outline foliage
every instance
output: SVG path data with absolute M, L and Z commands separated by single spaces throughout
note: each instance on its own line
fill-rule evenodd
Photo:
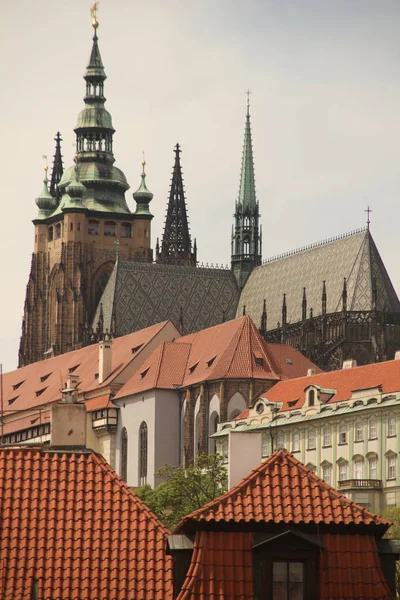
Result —
M 182 465 L 176 467 L 166 464 L 156 473 L 156 477 L 161 478 L 165 481 L 153 490 L 150 485 L 146 485 L 136 490 L 136 493 L 169 529 L 173 530 L 183 517 L 217 497 L 227 489 L 227 472 L 223 464 L 223 457 L 218 454 L 207 455 L 203 454 L 197 457 L 196 464 L 185 469 Z

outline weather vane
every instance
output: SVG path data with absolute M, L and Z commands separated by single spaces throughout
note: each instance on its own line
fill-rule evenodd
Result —
M 145 152 L 143 149 L 142 154 L 142 163 L 141 163 L 143 167 L 146 165 L 145 156 Z
M 99 5 L 99 3 L 97 0 L 93 5 L 90 10 L 90 13 L 92 17 L 93 21 L 92 20 L 92 25 L 95 30 L 97 29 L 99 25 L 97 17 L 97 13 Z
M 42 159 L 45 161 L 45 165 L 44 169 L 47 176 L 48 167 L 47 156 L 48 155 L 42 155 Z

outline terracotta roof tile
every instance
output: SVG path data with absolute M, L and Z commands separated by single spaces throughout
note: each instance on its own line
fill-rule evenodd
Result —
M 376 543 L 373 536 L 350 534 L 324 534 L 323 538 L 325 549 L 320 555 L 319 580 L 320 600 L 352 600 L 356 599 L 371 600 L 390 600 L 392 596 L 383 575 L 380 565 Z
M 200 524 L 231 521 L 238 523 L 260 522 L 294 524 L 305 523 L 347 525 L 377 525 L 386 530 L 391 524 L 362 507 L 352 502 L 323 481 L 285 450 L 278 450 L 237 485 L 220 497 L 185 517 L 178 526 L 176 531 L 180 532 L 199 528 Z
M 0 519 L 3 527 L 0 542 L 0 597 L 4 600 L 31 600 L 33 582 L 38 583 L 38 600 L 49 598 L 56 600 L 88 600 L 94 598 L 152 600 L 172 599 L 172 559 L 165 554 L 165 539 L 168 532 L 152 513 L 118 477 L 102 457 L 92 452 L 78 454 L 44 451 L 37 447 L 0 448 Z
M 305 397 L 305 389 L 312 384 L 322 388 L 336 390 L 336 392 L 328 402 L 332 403 L 350 399 L 353 391 L 370 389 L 382 386 L 382 392 L 386 394 L 400 390 L 400 360 L 392 360 L 384 362 L 324 373 L 279 382 L 262 396 L 273 402 L 283 402 L 282 410 L 289 410 L 289 402 L 297 400 L 296 409 L 304 405 Z

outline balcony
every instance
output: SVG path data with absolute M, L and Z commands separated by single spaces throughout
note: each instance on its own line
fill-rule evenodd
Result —
M 372 479 L 349 479 L 343 480 L 338 482 L 338 489 L 362 489 L 366 490 L 367 489 L 381 491 L 383 487 L 382 480 Z
M 116 409 L 111 408 L 107 408 L 94 411 L 92 415 L 92 424 L 93 430 L 99 430 L 104 429 L 109 431 L 117 428 L 118 420 L 118 413 Z

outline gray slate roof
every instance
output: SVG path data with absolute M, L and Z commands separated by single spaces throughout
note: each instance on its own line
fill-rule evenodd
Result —
M 342 311 L 342 302 L 343 280 L 347 277 L 347 310 L 357 311 L 372 310 L 373 288 L 374 277 L 377 285 L 378 310 L 385 308 L 391 312 L 400 312 L 400 303 L 369 230 L 364 229 L 332 240 L 311 246 L 301 251 L 296 251 L 268 261 L 252 271 L 242 291 L 236 315 L 242 314 L 242 307 L 246 304 L 246 311 L 258 326 L 260 322 L 264 297 L 266 301 L 268 330 L 276 328 L 278 322 L 282 323 L 282 308 L 283 294 L 286 293 L 287 311 L 287 323 L 294 323 L 301 320 L 302 312 L 303 287 L 306 287 L 307 305 L 307 317 L 312 307 L 314 316 L 321 314 L 322 306 L 322 286 L 325 279 L 327 294 L 327 313 Z
M 104 328 L 110 330 L 114 305 L 116 325 L 116 335 L 121 336 L 169 319 L 178 327 L 181 307 L 183 312 L 183 325 L 185 334 L 194 332 L 222 323 L 224 312 L 226 321 L 235 318 L 239 294 L 235 278 L 230 270 L 132 262 L 119 262 L 115 266 L 103 294 L 91 326 L 96 329 L 99 317 L 100 304 L 103 304 Z

